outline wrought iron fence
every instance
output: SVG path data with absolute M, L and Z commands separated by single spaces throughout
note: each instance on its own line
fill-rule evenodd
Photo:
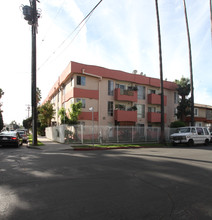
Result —
M 152 127 L 122 126 L 88 126 L 78 125 L 76 126 L 68 126 L 65 128 L 64 137 L 65 143 L 78 143 L 82 144 L 91 143 L 99 144 L 110 143 L 128 143 L 151 142 L 158 142 L 160 137 L 160 128 L 158 127 Z M 169 136 L 176 131 L 176 129 L 166 128 L 165 129 L 165 137 L 166 141 L 169 141 Z

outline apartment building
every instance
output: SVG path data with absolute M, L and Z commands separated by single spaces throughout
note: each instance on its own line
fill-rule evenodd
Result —
M 204 126 L 212 128 L 212 106 L 207 105 L 197 104 L 195 102 L 194 107 L 194 117 L 195 125 L 198 126 Z M 187 118 L 186 116 L 186 121 L 189 125 L 190 124 L 191 118 L 189 115 Z
M 117 70 L 114 70 L 92 65 L 88 65 L 75 62 L 70 62 L 53 86 L 48 95 L 45 101 L 51 101 L 54 105 L 56 112 L 54 122 L 56 124 L 60 124 L 60 118 L 58 114 L 59 108 L 64 107 L 67 111 L 71 104 L 80 101 L 82 102 L 82 111 L 79 117 L 79 123 L 86 125 L 92 125 L 92 113 L 89 109 L 93 108 L 93 120 L 95 125 L 108 126 L 120 125 L 121 126 L 153 126 L 160 126 L 161 118 L 161 102 L 160 79 L 144 76 L 143 74 L 129 73 Z M 165 120 L 165 126 L 169 126 L 172 121 L 176 120 L 175 114 L 178 100 L 176 90 L 177 86 L 174 82 L 164 81 L 164 98 Z

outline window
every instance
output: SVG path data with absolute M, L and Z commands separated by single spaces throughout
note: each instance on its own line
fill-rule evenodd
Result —
M 108 104 L 108 116 L 113 116 L 113 102 L 109 101 Z
M 113 96 L 114 95 L 114 91 L 113 93 L 114 89 L 114 86 L 113 81 L 109 80 L 108 83 L 108 95 Z
M 204 135 L 203 129 L 201 128 L 197 128 L 197 131 L 198 135 Z
M 77 76 L 77 85 L 80 85 L 85 86 L 85 83 L 86 81 L 84 76 Z
M 85 108 L 85 99 L 77 98 L 76 100 L 77 102 L 81 102 L 82 104 L 82 108 Z
M 145 87 L 143 86 L 139 86 L 137 87 L 138 89 L 138 99 L 143 100 L 145 100 Z
M 116 109 L 121 110 L 126 110 L 126 109 L 125 105 L 120 104 L 116 104 L 115 107 Z
M 156 94 L 156 90 L 150 89 L 148 89 L 148 94 Z
M 198 109 L 196 108 L 194 108 L 194 116 L 198 116 Z
M 178 104 L 178 98 L 179 100 L 178 93 L 176 92 L 174 92 L 174 103 L 177 104 Z
M 145 105 L 141 104 L 138 104 L 136 105 L 137 109 L 137 118 L 145 118 Z
M 204 131 L 205 135 L 209 135 L 208 129 L 206 128 L 204 128 Z
M 72 88 L 73 84 L 73 77 L 71 77 L 71 84 L 70 84 Z
M 148 107 L 148 112 L 156 112 L 156 107 Z

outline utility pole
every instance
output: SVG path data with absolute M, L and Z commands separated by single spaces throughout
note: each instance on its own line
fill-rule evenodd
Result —
M 36 3 L 37 0 L 30 0 L 30 6 L 23 6 L 22 9 L 24 15 L 24 19 L 28 21 L 28 24 L 32 26 L 32 46 L 31 65 L 31 94 L 32 114 L 32 130 L 33 138 L 32 143 L 33 145 L 37 145 L 37 112 L 36 93 L 36 48 L 36 38 L 38 22 L 38 18 L 40 17 L 40 13 L 38 13 Z

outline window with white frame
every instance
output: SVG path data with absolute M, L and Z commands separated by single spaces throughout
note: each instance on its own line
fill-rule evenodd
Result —
M 177 92 L 174 92 L 174 102 L 176 105 L 177 103 L 178 105 L 179 97 Z
M 110 101 L 108 103 L 108 116 L 113 116 L 113 103 L 114 102 Z
M 113 81 L 109 80 L 108 81 L 108 95 L 113 96 L 114 94 L 114 85 Z
M 194 108 L 194 116 L 198 116 L 198 108 Z
M 146 96 L 145 92 L 146 94 L 145 90 L 145 86 L 137 86 L 138 91 L 137 89 L 138 92 L 137 93 L 138 95 L 138 99 L 143 100 L 145 100 L 145 94 Z
M 143 104 L 138 104 L 136 105 L 137 109 L 137 118 L 145 118 L 145 105 Z

